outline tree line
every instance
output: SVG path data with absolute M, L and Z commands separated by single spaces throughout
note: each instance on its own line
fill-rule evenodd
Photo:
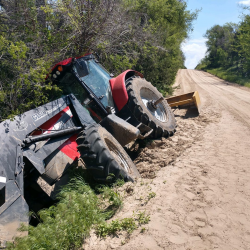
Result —
M 90 52 L 98 54 L 100 60 L 108 70 L 116 75 L 129 68 L 142 72 L 146 78 L 164 94 L 171 92 L 171 87 L 178 69 L 184 67 L 184 56 L 180 48 L 181 43 L 186 39 L 192 28 L 192 21 L 197 17 L 197 12 L 191 12 L 187 10 L 186 2 L 181 0 L 0 0 L 0 121 L 38 106 L 49 101 L 49 93 L 53 92 L 59 95 L 61 90 L 50 82 L 45 82 L 45 78 L 53 64 L 69 57 L 75 57 Z
M 228 76 L 232 75 L 236 76 L 232 80 L 242 79 L 248 80 L 250 77 L 250 15 L 247 14 L 242 16 L 242 20 L 239 24 L 231 23 L 226 23 L 224 26 L 216 25 L 207 30 L 204 36 L 207 40 L 206 44 L 207 48 L 207 53 L 204 59 L 203 58 L 196 68 L 205 70 L 218 69 L 225 72 Z

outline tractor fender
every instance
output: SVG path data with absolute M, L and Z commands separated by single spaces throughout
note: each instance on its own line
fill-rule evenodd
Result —
M 130 69 L 125 71 L 116 77 L 111 79 L 110 80 L 110 84 L 113 97 L 115 103 L 119 111 L 127 104 L 129 98 L 128 97 L 128 96 L 125 83 L 127 79 L 135 75 L 137 75 L 143 78 L 143 75 L 139 72 L 132 70 L 131 71 Z

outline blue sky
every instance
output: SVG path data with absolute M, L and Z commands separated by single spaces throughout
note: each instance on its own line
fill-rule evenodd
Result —
M 205 38 L 202 36 L 205 34 L 206 30 L 217 24 L 222 25 L 228 22 L 239 23 L 241 19 L 240 17 L 243 10 L 241 6 L 250 6 L 250 0 L 242 0 L 244 1 L 236 0 L 187 0 L 187 10 L 203 9 L 198 13 L 198 19 L 194 23 L 194 31 L 190 34 L 190 38 L 181 46 L 186 58 L 185 65 L 188 69 L 193 69 L 198 63 L 205 55 L 206 51 Z

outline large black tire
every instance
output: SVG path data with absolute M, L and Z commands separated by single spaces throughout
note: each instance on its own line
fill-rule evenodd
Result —
M 157 109 L 153 112 L 147 107 L 146 102 L 151 100 L 155 101 L 162 97 L 162 95 L 151 83 L 147 81 L 143 78 L 137 77 L 132 77 L 127 80 L 126 85 L 129 98 L 128 104 L 131 111 L 139 121 L 153 129 L 151 136 L 153 138 L 167 137 L 173 135 L 175 131 L 176 125 L 174 115 L 165 98 L 161 103 L 157 105 Z
M 88 127 L 83 131 L 79 135 L 76 141 L 78 145 L 78 150 L 82 158 L 85 163 L 87 168 L 91 173 L 93 177 L 96 181 L 103 182 L 109 182 L 122 176 L 125 181 L 134 181 L 135 178 L 139 178 L 140 175 L 135 165 L 131 159 L 127 154 L 123 148 L 115 138 L 104 128 L 97 124 Z M 107 178 L 111 174 L 111 178 Z

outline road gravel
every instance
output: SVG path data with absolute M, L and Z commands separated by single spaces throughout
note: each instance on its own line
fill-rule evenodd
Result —
M 130 235 L 122 231 L 114 236 L 103 239 L 98 238 L 93 232 L 84 245 L 83 249 L 132 249 L 141 250 L 145 249 L 196 250 L 210 249 L 231 250 L 245 250 L 250 249 L 250 90 L 246 88 L 222 80 L 208 73 L 195 70 L 179 70 L 174 86 L 176 95 L 198 90 L 201 98 L 201 112 L 198 117 L 192 112 L 178 109 L 174 111 L 178 127 L 175 135 L 167 139 L 148 141 L 145 147 L 139 149 L 134 160 L 143 178 L 138 180 L 135 184 L 127 183 L 120 190 L 124 198 L 124 206 L 115 218 L 131 217 L 135 213 L 146 211 L 151 217 L 149 224 L 142 226 Z

